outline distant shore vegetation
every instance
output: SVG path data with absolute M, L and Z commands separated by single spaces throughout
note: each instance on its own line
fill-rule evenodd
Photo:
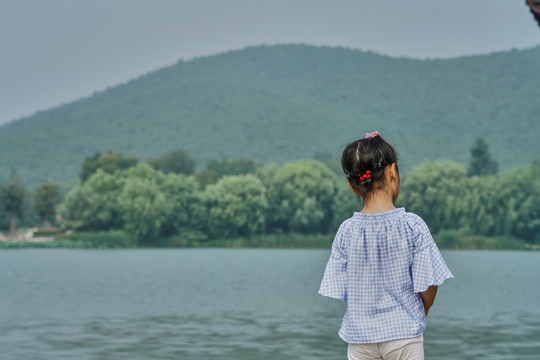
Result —
M 361 208 L 361 203 L 349 189 L 338 163 L 327 159 L 310 159 L 286 163 L 283 167 L 258 165 L 249 159 L 217 159 L 209 161 L 206 168 L 197 171 L 192 157 L 181 149 L 155 159 L 140 160 L 117 152 L 98 153 L 85 159 L 81 166 L 80 181 L 69 186 L 50 182 L 26 189 L 21 179 L 15 177 L 0 185 L 0 248 L 37 247 L 107 248 L 116 247 L 314 247 L 329 247 L 339 224 Z M 538 249 L 540 242 L 540 162 L 498 173 L 497 163 L 490 155 L 486 142 L 479 138 L 472 148 L 469 166 L 449 161 L 435 161 L 425 162 L 402 175 L 402 186 L 397 205 L 418 214 L 426 221 L 440 247 L 452 249 Z M 35 228 L 29 239 L 22 238 L 21 229 Z M 44 241 L 31 241 L 41 233 Z

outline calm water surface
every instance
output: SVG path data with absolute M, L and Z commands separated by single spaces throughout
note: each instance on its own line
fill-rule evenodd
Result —
M 41 250 L 0 250 L 0 359 L 336 359 L 345 359 L 346 346 L 336 334 L 345 308 L 342 302 L 316 295 L 330 250 L 210 249 L 144 250 Z M 430 313 L 425 338 L 426 359 L 540 359 L 540 252 L 480 251 L 442 251 L 455 277 L 440 287 L 435 305 Z

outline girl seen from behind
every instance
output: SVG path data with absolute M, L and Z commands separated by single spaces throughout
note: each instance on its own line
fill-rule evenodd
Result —
M 396 150 L 375 132 L 346 146 L 343 152 L 341 162 L 351 190 L 364 201 L 362 210 L 343 222 L 337 232 L 319 291 L 323 295 L 347 302 L 347 309 L 338 335 L 348 344 L 347 356 L 349 360 L 368 359 L 423 359 L 423 335 L 426 325 L 426 316 L 434 301 L 438 286 L 453 276 L 446 265 L 424 221 L 418 216 L 394 205 L 400 191 L 400 181 Z

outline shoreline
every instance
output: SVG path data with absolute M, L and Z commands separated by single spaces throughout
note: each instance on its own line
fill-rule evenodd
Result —
M 0 249 L 45 248 L 91 249 L 152 248 L 273 248 L 318 249 L 331 249 L 334 234 L 320 234 L 314 235 L 296 234 L 264 235 L 218 239 L 197 238 L 177 236 L 173 237 L 165 237 L 148 240 L 137 240 L 122 231 L 107 231 L 109 232 L 81 233 L 75 233 L 55 238 L 49 237 L 44 241 L 36 241 L 36 239 L 6 239 L 0 242 Z M 536 251 L 540 250 L 540 244 L 531 244 L 521 239 L 508 237 L 486 237 L 474 235 L 460 236 L 449 239 L 442 236 L 434 236 L 435 241 L 440 250 L 515 250 Z

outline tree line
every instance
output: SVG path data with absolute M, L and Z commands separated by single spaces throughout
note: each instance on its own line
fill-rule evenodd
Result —
M 336 202 L 340 179 L 324 163 L 313 160 L 304 160 L 287 164 L 281 168 L 270 166 L 250 166 L 251 162 L 242 159 L 211 162 L 205 170 L 192 174 L 170 172 L 166 173 L 154 167 L 149 162 L 140 162 L 126 169 L 120 169 L 111 173 L 98 168 L 85 182 L 69 191 L 58 207 L 58 213 L 65 227 L 81 231 L 90 231 L 122 229 L 144 241 L 150 241 L 155 238 L 195 232 L 214 238 L 262 234 L 296 232 L 309 234 L 330 232 L 335 222 Z
M 115 152 L 102 153 L 86 158 L 81 166 L 80 183 L 63 194 L 55 183 L 42 184 L 34 190 L 32 205 L 28 207 L 30 192 L 15 178 L 0 186 L 0 225 L 13 231 L 17 219 L 28 225 L 33 221 L 55 225 L 65 229 L 88 232 L 122 230 L 137 238 L 141 244 L 150 244 L 158 238 L 191 234 L 205 238 L 249 237 L 260 234 L 332 234 L 341 222 L 361 207 L 361 203 L 349 189 L 337 163 L 314 160 L 304 160 L 288 163 L 283 166 L 257 166 L 250 159 L 222 159 L 210 161 L 204 170 L 195 171 L 195 160 L 181 149 L 157 158 L 144 161 Z M 466 235 L 501 236 L 514 236 L 529 242 L 540 242 L 540 163 L 534 162 L 529 166 L 507 170 L 499 175 L 497 161 L 492 157 L 484 140 L 479 138 L 472 148 L 469 166 L 449 161 L 425 162 L 402 176 L 402 187 L 397 206 L 403 206 L 424 218 L 434 235 L 451 230 Z M 33 214 L 29 219 L 24 217 L 30 207 Z

